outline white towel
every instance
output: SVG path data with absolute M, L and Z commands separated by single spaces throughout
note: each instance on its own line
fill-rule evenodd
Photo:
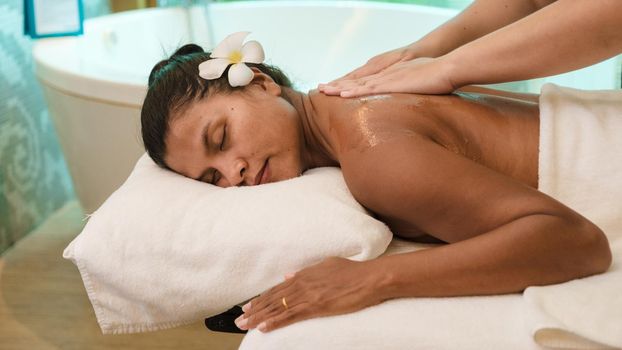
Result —
M 371 217 L 349 192 L 340 170 L 336 168 L 319 168 L 310 170 L 303 176 L 285 181 L 258 186 L 220 188 L 189 179 L 159 167 L 145 154 L 139 161 L 127 181 L 92 215 L 84 229 L 65 249 L 63 256 L 78 266 L 103 334 L 116 334 L 159 330 L 194 322 L 219 313 L 260 293 L 281 281 L 285 274 L 316 263 L 329 256 L 340 256 L 355 260 L 369 260 L 384 252 L 392 236 L 387 226 Z
M 583 91 L 547 84 L 542 89 L 540 100 L 540 125 L 539 190 L 557 199 L 597 224 L 607 234 L 614 256 L 614 264 L 607 273 L 556 285 L 528 288 L 524 294 L 528 312 L 527 324 L 535 339 L 541 345 L 554 348 L 579 349 L 597 349 L 609 347 L 622 347 L 622 91 Z
M 309 319 L 266 333 L 253 329 L 245 336 L 239 350 L 272 350 L 277 349 L 300 350 L 401 350 L 405 349 L 412 350 L 542 350 L 524 327 L 524 301 L 519 293 L 507 295 L 441 298 L 406 298 L 394 299 L 352 313 Z M 429 247 L 427 245 L 404 241 L 395 237 L 383 255 L 388 255 L 412 251 Z

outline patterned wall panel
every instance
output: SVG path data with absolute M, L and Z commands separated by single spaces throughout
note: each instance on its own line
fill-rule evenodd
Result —
M 33 71 L 32 40 L 23 35 L 23 0 L 0 0 L 0 253 L 33 229 L 74 196 L 70 178 L 48 113 L 43 95 Z M 84 0 L 86 18 L 108 13 L 108 6 L 106 0 Z

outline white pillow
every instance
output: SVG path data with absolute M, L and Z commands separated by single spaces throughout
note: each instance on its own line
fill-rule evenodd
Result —
M 320 168 L 309 171 L 300 177 L 276 183 L 250 187 L 220 188 L 193 180 L 160 168 L 145 154 L 140 159 L 128 179 L 90 218 L 84 229 L 65 249 L 63 256 L 77 264 L 103 334 L 128 333 L 159 330 L 194 322 L 220 313 L 257 295 L 283 281 L 283 276 L 331 256 L 339 256 L 359 261 L 375 258 L 384 252 L 393 237 L 386 225 L 370 216 L 352 197 L 338 168 Z

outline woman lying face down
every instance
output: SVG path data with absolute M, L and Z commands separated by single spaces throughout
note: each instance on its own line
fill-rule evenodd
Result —
M 537 190 L 538 179 L 539 113 L 536 96 L 473 88 L 444 96 L 394 94 L 348 99 L 327 96 L 317 92 L 302 93 L 293 89 L 285 76 L 275 68 L 253 63 L 253 79 L 247 86 L 231 88 L 225 74 L 215 81 L 199 78 L 197 66 L 210 57 L 197 45 L 186 45 L 170 58 L 157 64 L 149 77 L 149 88 L 142 110 L 142 132 L 146 149 L 156 163 L 190 178 L 224 187 L 259 185 L 293 178 L 314 167 L 340 166 L 350 191 L 357 200 L 390 226 L 394 234 L 410 240 L 433 240 L 450 243 L 430 249 L 359 262 L 334 258 L 297 272 L 294 276 L 248 303 L 238 325 L 244 329 L 258 327 L 266 332 L 306 318 L 350 312 L 393 298 L 496 294 L 523 291 L 527 286 L 558 283 L 606 271 L 610 264 L 611 255 L 606 237 L 596 225 L 563 204 Z

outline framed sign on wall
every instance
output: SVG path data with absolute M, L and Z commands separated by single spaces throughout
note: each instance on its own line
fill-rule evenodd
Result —
M 84 20 L 82 0 L 24 0 L 24 33 L 34 38 L 54 37 L 58 36 L 79 35 L 83 33 L 83 22 Z

